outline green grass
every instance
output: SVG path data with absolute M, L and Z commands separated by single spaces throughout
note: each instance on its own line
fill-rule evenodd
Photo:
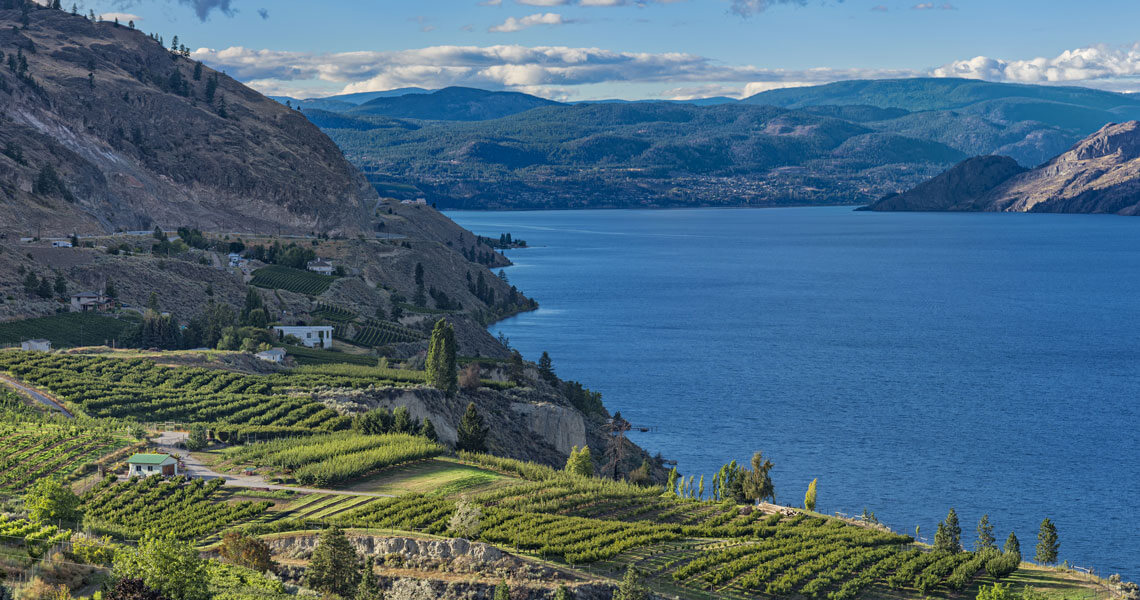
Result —
M 516 480 L 497 473 L 461 464 L 445 458 L 436 458 L 386 470 L 380 475 L 363 480 L 346 489 L 357 491 L 396 495 L 415 494 L 452 495 L 473 491 L 482 491 L 503 483 L 507 483 Z
M 327 290 L 336 277 L 278 265 L 271 265 L 254 271 L 251 285 L 271 289 L 280 289 L 308 295 L 319 295 Z
M 53 348 L 95 345 L 103 345 L 120 338 L 134 325 L 135 321 L 88 313 L 63 313 L 51 316 L 0 323 L 0 344 L 15 344 L 25 340 L 43 338 L 51 341 Z

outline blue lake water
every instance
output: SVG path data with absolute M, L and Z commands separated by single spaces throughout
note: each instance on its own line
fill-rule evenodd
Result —
M 653 431 L 632 436 L 643 447 L 678 461 L 682 474 L 710 475 L 731 458 L 744 462 L 758 448 L 773 460 L 777 502 L 799 505 L 810 479 L 819 478 L 819 511 L 858 514 L 866 507 L 894 529 L 929 539 L 950 506 L 959 512 L 968 546 L 981 513 L 988 511 L 1000 543 L 1013 528 L 1030 559 L 1043 516 L 1058 523 L 1062 560 L 1140 579 L 1140 368 L 1140 218 L 1068 215 L 868 213 L 829 208 L 630 211 L 449 212 L 458 223 L 488 237 L 508 231 L 532 247 L 507 253 L 517 266 L 506 269 L 512 283 L 541 303 L 540 309 L 494 325 L 531 361 L 549 350 L 558 373 L 600 391 L 608 408 Z

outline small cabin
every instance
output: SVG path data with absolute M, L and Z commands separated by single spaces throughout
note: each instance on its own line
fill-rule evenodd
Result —
M 68 241 L 52 241 L 52 248 L 69 248 L 73 247 L 72 242 Z
M 330 261 L 323 259 L 314 259 L 316 260 L 308 261 L 306 266 L 307 270 L 321 274 L 328 275 L 332 275 L 334 272 L 334 266 Z
M 311 348 L 320 348 L 327 349 L 332 347 L 333 334 L 334 330 L 334 326 L 274 326 L 272 329 L 278 334 L 279 338 L 283 338 L 289 334 L 298 338 L 304 346 Z
M 261 360 L 279 364 L 283 362 L 286 356 L 286 350 L 283 348 L 273 348 L 273 349 L 262 351 L 255 354 L 255 357 Z
M 148 477 L 155 475 L 170 477 L 179 475 L 178 462 L 176 458 L 168 454 L 154 454 L 136 453 L 127 459 L 128 469 L 128 476 Z
M 51 349 L 51 344 L 50 340 L 42 339 L 34 339 L 32 340 L 28 340 L 21 342 L 21 349 L 24 351 L 36 351 L 49 352 Z

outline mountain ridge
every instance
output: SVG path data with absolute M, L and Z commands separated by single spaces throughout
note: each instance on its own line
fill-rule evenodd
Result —
M 1012 168 L 1004 157 L 985 156 L 971 158 L 913 189 L 901 194 L 887 196 L 868 206 L 867 210 L 937 210 L 1008 212 L 1032 212 L 1140 214 L 1140 120 L 1122 123 L 1110 123 L 1051 160 L 1034 169 Z

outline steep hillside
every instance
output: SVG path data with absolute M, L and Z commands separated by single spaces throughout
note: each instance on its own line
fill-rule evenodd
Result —
M 185 224 L 231 231 L 360 231 L 366 224 L 377 197 L 331 141 L 300 114 L 163 46 L 142 32 L 108 22 L 98 23 L 58 10 L 29 10 L 25 28 L 20 10 L 0 10 L 0 46 L 7 68 L 0 69 L 0 195 L 6 215 L 0 229 L 46 234 L 93 233 Z
M 395 96 L 383 96 L 372 99 L 346 111 L 352 114 L 375 115 L 412 119 L 471 121 L 494 119 L 519 113 L 538 107 L 558 104 L 549 100 L 517 92 L 494 92 L 464 87 L 450 87 L 426 94 L 406 94 Z
M 969 159 L 931 180 L 905 193 L 884 198 L 870 206 L 870 210 L 980 210 L 984 211 L 1140 214 L 1140 122 L 1132 121 L 1121 124 L 1110 124 L 1075 145 L 1069 150 L 1035 169 L 1022 170 L 1003 157 L 981 157 Z

